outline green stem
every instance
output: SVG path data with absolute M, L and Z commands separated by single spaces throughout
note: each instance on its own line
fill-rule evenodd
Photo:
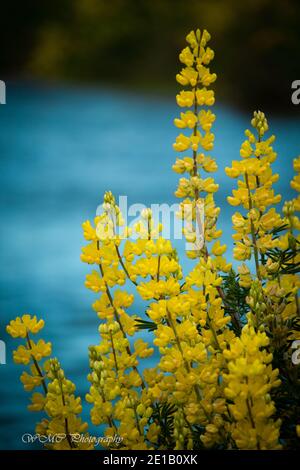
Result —
M 157 275 L 157 282 L 159 282 L 160 274 L 160 267 L 161 257 L 159 254 L 158 258 L 158 262 Z
M 115 246 L 118 258 L 121 265 L 128 279 L 136 286 L 138 285 L 137 282 L 132 279 L 131 278 L 129 273 L 124 263 L 118 247 L 115 243 Z
M 67 441 L 71 449 L 77 448 L 76 444 L 73 443 L 69 430 L 69 425 L 67 417 L 64 418 L 66 437 Z M 62 382 L 57 375 L 56 377 L 59 383 L 60 388 L 61 392 L 63 406 L 65 407 L 66 405 L 63 389 Z
M 251 425 L 252 428 L 255 429 L 255 423 L 252 415 L 251 408 L 249 401 L 249 398 L 247 398 L 246 401 L 247 409 L 249 417 L 249 418 Z M 260 445 L 258 440 L 257 443 L 257 449 L 260 450 Z
M 207 313 L 208 324 L 213 336 L 213 337 L 218 349 L 221 351 L 220 345 L 218 340 L 216 332 L 212 324 L 212 322 L 208 312 Z
M 133 407 L 135 418 L 137 428 L 140 435 L 141 436 L 143 437 L 143 434 L 140 428 L 138 415 L 137 414 L 136 407 L 134 404 Z
M 259 252 L 257 247 L 257 243 L 254 225 L 252 219 L 250 219 L 250 224 L 251 234 L 255 260 L 256 272 L 257 277 L 261 282 L 261 276 L 259 266 Z M 245 173 L 245 181 L 248 191 L 248 200 L 249 208 L 250 212 L 253 208 L 253 205 L 248 175 L 246 171 Z
M 191 372 L 191 368 L 188 362 L 184 357 L 184 355 L 180 341 L 177 331 L 176 327 L 174 324 L 169 311 L 167 309 L 167 322 L 173 331 L 178 349 L 181 353 L 186 370 L 189 374 Z M 198 400 L 200 404 L 202 399 L 201 392 L 198 384 L 195 384 L 194 387 L 195 392 Z M 208 418 L 206 412 L 203 407 L 202 407 L 205 413 L 207 418 Z
M 109 300 L 110 304 L 113 309 L 114 315 L 115 320 L 118 324 L 122 333 L 123 337 L 128 341 L 127 336 L 120 319 L 117 311 L 114 305 L 112 296 L 106 281 L 105 280 L 103 268 L 101 263 L 100 261 L 98 265 L 102 277 L 105 283 L 106 293 Z M 142 388 L 145 388 L 145 384 L 136 366 L 131 367 L 136 371 L 141 379 L 141 384 Z M 126 350 L 129 356 L 133 356 L 129 345 L 126 345 Z M 99 241 L 97 241 L 97 248 L 99 251 Z
M 113 336 L 111 330 L 110 332 L 110 337 L 112 348 L 113 354 L 115 365 L 116 371 L 118 375 L 118 365 L 117 360 L 116 353 L 114 345 Z
M 107 415 L 107 420 L 110 427 L 114 428 L 114 429 L 117 434 L 117 428 L 115 424 L 112 416 L 110 414 L 108 417 Z M 103 389 L 101 387 L 97 387 L 98 391 L 99 390 L 103 403 L 106 403 L 107 401 L 104 394 Z
M 47 386 L 45 381 L 45 377 L 42 372 L 37 361 L 33 355 L 32 353 L 31 355 L 31 359 L 32 357 L 33 362 L 38 374 L 41 378 L 42 379 L 41 384 L 43 388 L 45 396 L 47 393 Z M 26 338 L 29 351 L 30 350 L 32 350 L 31 342 L 28 331 L 26 333 Z

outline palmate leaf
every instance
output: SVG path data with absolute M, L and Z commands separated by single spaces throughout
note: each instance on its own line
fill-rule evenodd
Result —
M 283 354 L 281 358 L 278 362 L 278 366 L 280 370 L 279 376 L 281 383 L 280 387 L 274 389 L 271 394 L 272 398 L 275 402 L 276 412 L 275 418 L 280 418 L 282 422 L 280 429 L 280 438 L 284 443 L 286 449 L 295 450 L 300 450 L 300 440 L 297 436 L 296 431 L 296 427 L 299 423 L 300 407 L 300 376 L 299 367 L 291 369 L 287 367 Z
M 280 274 L 298 274 L 300 271 L 300 263 L 296 263 L 296 264 L 292 266 L 288 266 L 280 270 Z
M 289 226 L 288 224 L 284 224 L 271 230 L 269 233 L 275 236 L 280 233 L 286 230 Z
M 173 438 L 174 426 L 174 414 L 177 410 L 176 405 L 165 402 L 163 403 L 155 403 L 153 408 L 153 412 L 149 422 L 154 422 L 160 426 L 160 432 L 157 444 L 158 448 L 162 446 L 170 449 L 174 448 L 175 443 Z
M 147 330 L 148 332 L 152 332 L 156 330 L 157 328 L 157 324 L 151 321 L 140 319 L 135 320 L 135 321 L 139 330 Z
M 231 316 L 232 320 L 230 326 L 234 330 L 235 334 L 240 335 L 242 327 L 245 321 L 246 314 L 249 310 L 246 300 L 249 290 L 239 285 L 239 277 L 233 269 L 227 274 L 229 275 L 222 276 L 223 280 L 222 286 L 221 286 L 223 294 L 223 301 L 225 313 Z
M 271 249 L 266 252 L 266 257 L 270 259 L 274 262 L 278 263 L 279 267 L 276 276 L 280 275 L 289 274 L 298 274 L 300 271 L 300 262 L 296 261 L 297 255 L 300 254 L 299 242 L 294 238 L 294 246 L 290 247 L 285 250 L 281 250 L 277 248 Z M 263 264 L 266 264 L 266 259 L 264 257 Z
M 291 324 L 290 328 L 291 330 L 300 331 L 300 318 L 298 317 L 296 317 L 291 320 Z

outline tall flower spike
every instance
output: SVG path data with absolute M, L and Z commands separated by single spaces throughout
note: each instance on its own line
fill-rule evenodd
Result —
M 271 390 L 279 386 L 278 369 L 272 369 L 272 356 L 265 348 L 270 344 L 265 332 L 255 332 L 254 328 L 247 326 L 243 328 L 241 337 L 236 339 L 232 342 L 229 350 L 224 351 L 224 355 L 228 361 L 228 373 L 222 375 L 225 382 L 225 397 L 232 402 L 228 406 L 232 420 L 231 429 L 232 436 L 239 449 L 248 449 L 267 450 L 280 449 L 279 438 L 280 420 L 275 421 L 271 418 L 275 413 L 275 407 L 270 395 Z
M 281 201 L 281 196 L 274 193 L 272 186 L 279 178 L 279 174 L 273 174 L 271 165 L 276 159 L 276 154 L 271 146 L 276 137 L 272 136 L 264 140 L 264 136 L 268 129 L 268 124 L 264 113 L 259 111 L 254 113 L 251 123 L 256 132 L 256 135 L 249 130 L 245 130 L 246 139 L 241 146 L 240 155 L 242 160 L 232 162 L 232 166 L 225 169 L 226 174 L 232 178 L 238 178 L 238 189 L 234 189 L 227 199 L 232 206 L 240 206 L 247 212 L 243 214 L 237 211 L 232 217 L 233 227 L 236 232 L 233 236 L 235 243 L 234 258 L 241 261 L 247 260 L 254 256 L 257 277 L 261 280 L 266 275 L 266 271 L 261 262 L 261 256 L 265 254 L 267 250 L 275 248 L 279 241 L 273 236 L 272 232 L 282 225 L 282 219 L 273 206 Z
M 86 432 L 88 425 L 79 416 L 82 410 L 80 397 L 74 396 L 75 386 L 71 381 L 66 379 L 57 359 L 49 359 L 41 362 L 51 354 L 51 343 L 41 339 L 35 342 L 30 338 L 31 334 L 37 334 L 44 326 L 44 320 L 37 320 L 36 316 L 26 314 L 11 321 L 5 330 L 14 338 L 22 338 L 26 340 L 25 345 L 21 345 L 13 353 L 14 362 L 30 366 L 29 373 L 24 371 L 20 378 L 25 390 L 30 392 L 40 387 L 42 393 L 34 391 L 31 397 L 31 403 L 28 407 L 29 411 L 37 412 L 44 411 L 48 417 L 36 425 L 36 433 L 43 436 L 46 447 L 53 450 L 71 450 L 75 449 L 90 450 L 94 448 L 93 441 Z M 82 433 L 83 439 L 78 440 Z M 72 439 L 77 436 L 76 442 Z
M 286 274 L 283 276 L 282 283 L 286 292 L 291 294 L 289 301 L 283 313 L 284 318 L 295 319 L 300 317 L 300 305 L 298 295 L 300 284 L 299 276 L 297 274 L 298 267 L 300 262 L 300 251 L 299 244 L 300 238 L 299 234 L 300 226 L 300 221 L 297 213 L 300 209 L 300 156 L 293 160 L 293 166 L 296 174 L 290 183 L 291 188 L 297 191 L 298 195 L 290 201 L 286 201 L 283 207 L 284 221 L 288 228 L 286 233 L 280 237 L 280 248 L 282 251 L 286 250 L 289 255 L 284 266 L 286 270 Z M 291 339 L 300 340 L 300 329 L 292 331 Z
M 188 177 L 181 178 L 175 195 L 182 199 L 180 215 L 184 222 L 184 234 L 188 242 L 193 243 L 193 249 L 186 253 L 191 258 L 199 257 L 203 251 L 203 244 L 217 238 L 221 235 L 221 231 L 216 229 L 216 222 L 219 212 L 214 202 L 213 193 L 217 191 L 218 187 L 213 178 L 200 176 L 199 169 L 206 173 L 211 173 L 217 171 L 217 165 L 214 159 L 207 154 L 213 149 L 214 135 L 211 131 L 216 116 L 207 108 L 213 105 L 215 101 L 214 92 L 208 88 L 216 79 L 216 73 L 211 73 L 208 66 L 214 56 L 214 52 L 207 45 L 211 35 L 205 30 L 201 33 L 199 29 L 195 31 L 191 31 L 186 38 L 188 45 L 181 53 L 179 57 L 184 67 L 176 77 L 177 81 L 182 85 L 191 89 L 181 91 L 176 97 L 178 106 L 182 108 L 192 108 L 180 113 L 180 117 L 173 120 L 176 127 L 187 131 L 187 135 L 180 133 L 173 145 L 176 152 L 192 151 L 192 155 L 177 159 L 172 169 L 179 174 L 187 173 Z M 204 211 L 205 223 L 205 228 L 199 214 L 201 210 Z

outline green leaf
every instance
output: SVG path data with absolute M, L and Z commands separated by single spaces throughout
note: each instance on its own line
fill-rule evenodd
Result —
M 151 321 L 144 320 L 140 319 L 135 320 L 135 321 L 139 330 L 146 330 L 149 332 L 155 331 L 157 328 L 157 324 Z

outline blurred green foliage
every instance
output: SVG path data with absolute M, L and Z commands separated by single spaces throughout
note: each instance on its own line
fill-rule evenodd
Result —
M 19 1 L 11 0 L 1 6 L 0 26 L 1 52 L 0 69 L 10 75 L 75 81 L 106 82 L 150 89 L 169 89 L 175 87 L 174 76 L 178 68 L 178 53 L 184 45 L 184 37 L 190 29 L 198 27 L 208 29 L 212 35 L 212 47 L 216 52 L 214 67 L 219 76 L 216 88 L 218 99 L 226 99 L 239 106 L 264 107 L 282 110 L 292 107 L 290 98 L 292 81 L 300 78 L 299 56 L 300 52 L 300 0 L 88 0 L 35 0 Z

